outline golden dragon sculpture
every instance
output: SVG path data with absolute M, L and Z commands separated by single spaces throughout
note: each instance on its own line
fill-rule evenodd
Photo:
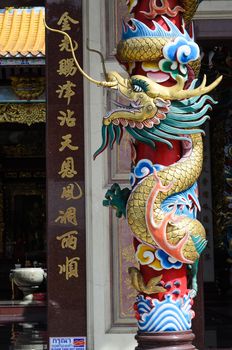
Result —
M 181 140 L 183 153 L 180 161 L 164 168 L 157 173 L 154 168 L 153 173 L 143 179 L 133 188 L 127 201 L 126 214 L 127 220 L 132 232 L 140 242 L 160 248 L 175 259 L 184 263 L 191 264 L 198 259 L 200 253 L 206 245 L 205 230 L 199 221 L 185 216 L 179 217 L 175 215 L 178 201 L 169 213 L 163 211 L 161 206 L 165 199 L 177 193 L 183 192 L 194 185 L 201 173 L 203 157 L 202 130 L 196 128 L 204 123 L 209 117 L 205 115 L 214 101 L 208 95 L 200 97 L 216 87 L 221 82 L 222 76 L 207 87 L 205 77 L 199 87 L 194 88 L 194 81 L 190 89 L 184 90 L 184 81 L 181 76 L 177 77 L 177 83 L 171 87 L 160 86 L 147 77 L 137 75 L 127 79 L 115 72 L 111 72 L 108 77 L 110 81 L 117 81 L 115 88 L 128 102 L 127 106 L 117 102 L 117 108 L 107 113 L 103 120 L 103 142 L 99 150 L 95 153 L 95 157 L 105 149 L 109 143 L 112 148 L 115 141 L 120 143 L 123 127 L 136 139 L 152 145 L 156 141 L 165 143 L 171 148 L 170 139 Z

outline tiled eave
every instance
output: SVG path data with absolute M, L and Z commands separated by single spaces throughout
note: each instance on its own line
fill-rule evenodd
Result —
M 43 62 L 45 55 L 45 32 L 44 23 L 43 23 L 45 11 L 43 7 L 36 7 L 29 9 L 22 9 L 0 10 L 0 65 L 8 64 L 13 59 L 14 65 L 18 64 L 20 65 L 31 61 L 36 58 Z

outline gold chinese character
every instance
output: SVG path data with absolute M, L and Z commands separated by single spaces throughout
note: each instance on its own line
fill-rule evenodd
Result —
M 62 249 L 68 248 L 74 250 L 77 248 L 77 238 L 78 237 L 74 236 L 78 234 L 78 231 L 72 230 L 74 231 L 69 231 L 60 236 L 57 236 L 56 239 L 60 241 L 61 241 L 61 245 Z
M 58 95 L 58 98 L 67 98 L 67 102 L 68 106 L 71 100 L 71 97 L 75 95 L 75 92 L 71 89 L 77 85 L 68 80 L 64 85 L 59 85 L 59 89 L 55 91 Z
M 69 40 L 65 35 L 64 37 L 59 45 L 60 51 L 63 52 L 61 51 L 71 52 L 72 50 L 70 46 L 70 44 Z M 78 44 L 74 39 L 73 42 L 73 48 L 75 52 L 78 48 Z
M 60 115 L 56 118 L 60 121 L 60 126 L 64 126 L 65 124 L 69 127 L 74 127 L 76 124 L 76 117 L 73 117 L 74 113 L 75 112 L 68 109 L 67 112 L 67 113 L 63 111 L 59 111 Z
M 61 141 L 61 147 L 59 149 L 60 152 L 64 151 L 65 148 L 67 148 L 73 151 L 75 151 L 79 149 L 79 147 L 77 146 L 75 146 L 71 144 L 72 140 L 72 136 L 71 134 L 67 134 L 67 135 L 62 136 L 63 141 Z
M 68 184 L 65 188 L 64 186 L 63 189 L 61 197 L 63 200 L 63 198 L 67 200 L 72 200 L 70 199 L 76 200 L 82 198 L 83 194 L 83 192 L 81 188 L 77 182 L 73 182 L 75 183 Z M 74 193 L 75 187 L 74 189 L 75 184 L 77 188 L 79 193 L 76 196 Z
M 61 166 L 61 169 L 58 174 L 61 175 L 62 178 L 73 178 L 77 173 L 77 172 L 74 167 L 74 161 L 73 157 L 67 157 L 63 162 Z
M 71 29 L 70 22 L 74 24 L 79 24 L 79 21 L 78 20 L 74 20 L 74 19 L 70 17 L 68 12 L 64 12 L 63 15 L 62 15 L 57 23 L 57 24 L 62 26 L 61 29 L 63 31 L 70 31 Z
M 60 222 L 58 223 L 65 224 L 70 223 L 74 225 L 75 226 L 77 226 L 76 209 L 75 207 L 69 207 L 66 211 L 60 210 L 59 213 L 60 214 L 55 220 L 55 222 Z
M 60 74 L 58 75 L 65 75 L 66 77 L 70 76 L 74 76 L 77 71 L 77 67 L 75 66 L 74 59 L 72 58 L 66 58 L 68 59 L 63 59 L 59 61 L 59 69 L 56 71 Z
M 78 264 L 80 259 L 79 257 L 75 257 L 70 259 L 67 257 L 66 256 L 66 261 L 64 264 L 60 265 L 60 264 L 58 265 L 59 269 L 59 274 L 65 273 L 66 280 L 68 280 L 72 277 L 78 278 Z

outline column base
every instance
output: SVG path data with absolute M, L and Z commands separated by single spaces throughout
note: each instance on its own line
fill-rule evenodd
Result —
M 146 333 L 138 332 L 135 338 L 139 344 L 134 350 L 146 350 L 144 349 L 151 350 L 155 349 L 164 350 L 192 350 L 196 349 L 192 342 L 195 336 L 190 329 L 189 331 L 177 332 L 164 332 L 150 333 Z

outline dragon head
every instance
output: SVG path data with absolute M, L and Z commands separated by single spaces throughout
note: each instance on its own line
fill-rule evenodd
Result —
M 165 101 L 163 98 L 152 96 L 151 90 L 152 82 L 150 79 L 143 76 L 134 76 L 129 79 L 125 79 L 116 72 L 111 72 L 108 76 L 109 80 L 112 81 L 116 79 L 118 83 L 116 88 L 125 101 L 129 101 L 127 105 L 116 101 L 117 108 L 108 112 L 103 119 L 103 124 L 107 126 L 111 124 L 125 126 L 129 125 L 133 127 L 143 128 L 143 126 L 152 126 L 160 123 L 160 119 L 164 119 L 166 114 L 169 110 L 170 100 Z
M 166 143 L 170 147 L 172 147 L 171 139 L 188 140 L 184 135 L 195 133 L 204 132 L 200 129 L 194 128 L 203 124 L 209 117 L 204 115 L 215 101 L 207 95 L 202 96 L 216 87 L 221 82 L 222 76 L 206 87 L 206 79 L 205 75 L 201 84 L 197 87 L 198 80 L 194 80 L 190 87 L 186 91 L 184 88 L 185 82 L 183 76 L 177 76 L 175 85 L 170 87 L 162 86 L 156 83 L 150 78 L 140 75 L 135 75 L 129 78 L 125 78 L 115 71 L 108 73 L 108 81 L 114 83 L 113 89 L 129 103 L 126 105 L 116 101 L 117 108 L 110 111 L 103 117 L 102 136 L 102 144 L 98 150 L 94 153 L 94 158 L 104 150 L 109 144 L 112 149 L 115 142 L 119 144 L 123 133 L 123 127 L 127 130 L 132 137 L 153 147 L 155 146 L 155 141 Z M 211 103 L 204 104 L 206 101 L 210 101 Z
M 69 34 L 63 31 L 57 29 L 51 28 L 44 22 L 46 29 L 63 35 L 68 39 L 75 64 L 82 75 L 92 83 L 110 89 L 115 90 L 129 101 L 129 105 L 126 106 L 119 103 L 119 108 L 107 113 L 103 119 L 102 134 L 102 144 L 94 154 L 94 158 L 102 152 L 108 145 L 112 148 L 115 142 L 119 144 L 123 133 L 123 127 L 131 134 L 134 139 L 145 143 L 155 148 L 155 141 L 162 142 L 172 147 L 171 139 L 190 141 L 185 135 L 202 132 L 204 132 L 200 129 L 196 128 L 204 123 L 205 120 L 209 118 L 205 114 L 211 106 L 209 103 L 205 105 L 206 100 L 215 103 L 215 100 L 204 94 L 208 93 L 218 85 L 222 79 L 222 75 L 207 87 L 205 75 L 203 81 L 197 88 L 198 80 L 194 80 L 188 89 L 184 89 L 185 79 L 180 75 L 175 76 L 176 84 L 170 87 L 159 85 L 151 79 L 142 75 L 135 75 L 128 78 L 124 78 L 116 72 L 108 72 L 106 81 L 100 81 L 92 78 L 81 68 L 76 57 L 72 40 Z M 165 31 L 165 36 L 174 32 L 179 35 L 180 31 L 176 29 L 172 22 L 167 19 L 171 31 Z M 127 1 L 127 6 L 135 7 L 139 0 Z M 157 23 L 155 31 L 156 35 L 163 29 Z M 127 35 L 131 35 L 128 28 Z M 148 34 L 152 31 L 148 28 Z

